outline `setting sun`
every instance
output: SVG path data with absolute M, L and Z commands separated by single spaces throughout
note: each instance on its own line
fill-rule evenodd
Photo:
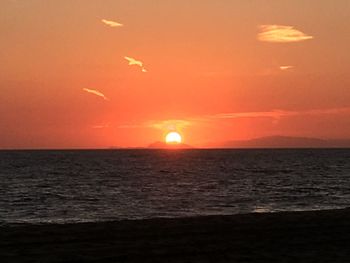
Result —
M 177 132 L 171 132 L 167 134 L 165 140 L 167 144 L 178 144 L 182 142 L 182 138 L 180 134 Z

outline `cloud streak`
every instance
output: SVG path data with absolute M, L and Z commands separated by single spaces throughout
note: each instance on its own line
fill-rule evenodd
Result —
M 139 60 L 137 60 L 131 57 L 125 56 L 124 58 L 128 61 L 128 65 L 133 66 L 135 65 L 140 67 L 142 72 L 147 72 L 147 71 L 143 66 L 143 62 Z
M 171 120 L 155 121 L 147 124 L 148 127 L 157 129 L 166 130 L 174 130 L 172 131 L 180 130 L 186 127 L 191 125 L 191 122 L 187 120 L 174 119 L 176 120 Z
M 279 119 L 283 117 L 302 116 L 313 116 L 329 114 L 350 114 L 350 107 L 343 107 L 345 108 L 322 109 L 318 109 L 299 111 L 277 110 L 266 111 L 258 112 L 248 112 L 228 113 L 224 113 L 206 116 L 205 119 L 209 120 L 212 119 L 227 119 L 250 118 L 268 118 Z
M 110 126 L 110 124 L 103 124 L 99 125 L 93 125 L 92 128 L 95 129 L 100 129 L 109 128 Z
M 101 22 L 105 24 L 106 25 L 107 25 L 111 27 L 121 27 L 125 25 L 122 24 L 114 21 L 103 19 L 101 19 Z
M 298 42 L 313 39 L 314 37 L 310 35 L 308 35 L 299 30 L 294 28 L 293 26 L 277 25 L 260 25 L 259 28 L 260 32 L 258 33 L 257 38 L 259 41 L 277 43 L 281 43 Z
M 187 127 L 192 125 L 192 121 L 191 120 L 177 119 L 174 119 L 170 120 L 155 120 L 139 124 L 126 124 L 118 126 L 118 128 L 123 129 L 129 129 L 148 128 L 156 129 L 160 130 L 175 131 L 181 130 Z
M 161 120 L 138 124 L 129 124 L 121 125 L 117 128 L 126 129 L 131 129 L 148 128 L 171 131 L 172 130 L 181 130 L 190 126 L 198 125 L 200 123 L 205 123 L 216 122 L 222 120 L 229 120 L 249 118 L 266 118 L 270 119 L 275 123 L 276 123 L 283 118 L 303 116 L 318 116 L 327 115 L 346 114 L 350 114 L 350 107 L 344 107 L 342 108 L 318 109 L 297 111 L 281 110 L 262 111 L 250 112 L 241 112 L 225 113 L 221 113 L 210 115 L 206 115 L 183 119 L 165 120 Z
M 280 70 L 284 71 L 289 70 L 294 68 L 295 67 L 290 65 L 286 65 L 284 66 L 280 66 Z
M 104 94 L 99 91 L 91 89 L 83 88 L 83 92 L 84 90 L 85 92 L 93 94 L 102 98 L 107 101 L 109 101 L 109 100 Z

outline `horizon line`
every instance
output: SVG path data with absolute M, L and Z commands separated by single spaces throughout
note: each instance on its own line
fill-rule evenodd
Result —
M 173 151 L 184 150 L 272 150 L 305 149 L 350 149 L 350 146 L 307 146 L 285 147 L 281 146 L 267 147 L 253 147 L 247 146 L 249 147 L 200 147 L 178 148 L 170 148 L 172 147 L 165 148 L 161 148 L 139 147 L 116 147 L 86 148 L 0 148 L 0 151 L 82 151 L 111 150 L 109 151 L 118 150 L 169 150 Z

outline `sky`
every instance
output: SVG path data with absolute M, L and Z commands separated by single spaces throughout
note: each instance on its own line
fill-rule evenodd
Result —
M 350 138 L 350 23 L 350 0 L 310 0 L 132 0 L 0 0 L 0 148 L 75 148 L 144 147 L 156 141 L 163 141 L 167 132 L 176 131 L 182 135 L 184 143 L 199 147 L 232 140 L 242 140 L 275 135 L 309 137 L 329 139 Z

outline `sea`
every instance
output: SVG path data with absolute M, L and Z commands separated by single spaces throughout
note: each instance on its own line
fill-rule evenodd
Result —
M 127 150 L 109 149 L 107 150 L 46 150 L 0 151 L 0 224 L 23 223 L 61 223 L 92 222 L 131 219 L 143 219 L 165 217 L 169 218 L 214 215 L 225 215 L 249 213 L 269 213 L 283 211 L 317 210 L 345 208 L 350 206 L 350 149 L 226 149 L 185 149 L 153 150 L 143 149 Z

